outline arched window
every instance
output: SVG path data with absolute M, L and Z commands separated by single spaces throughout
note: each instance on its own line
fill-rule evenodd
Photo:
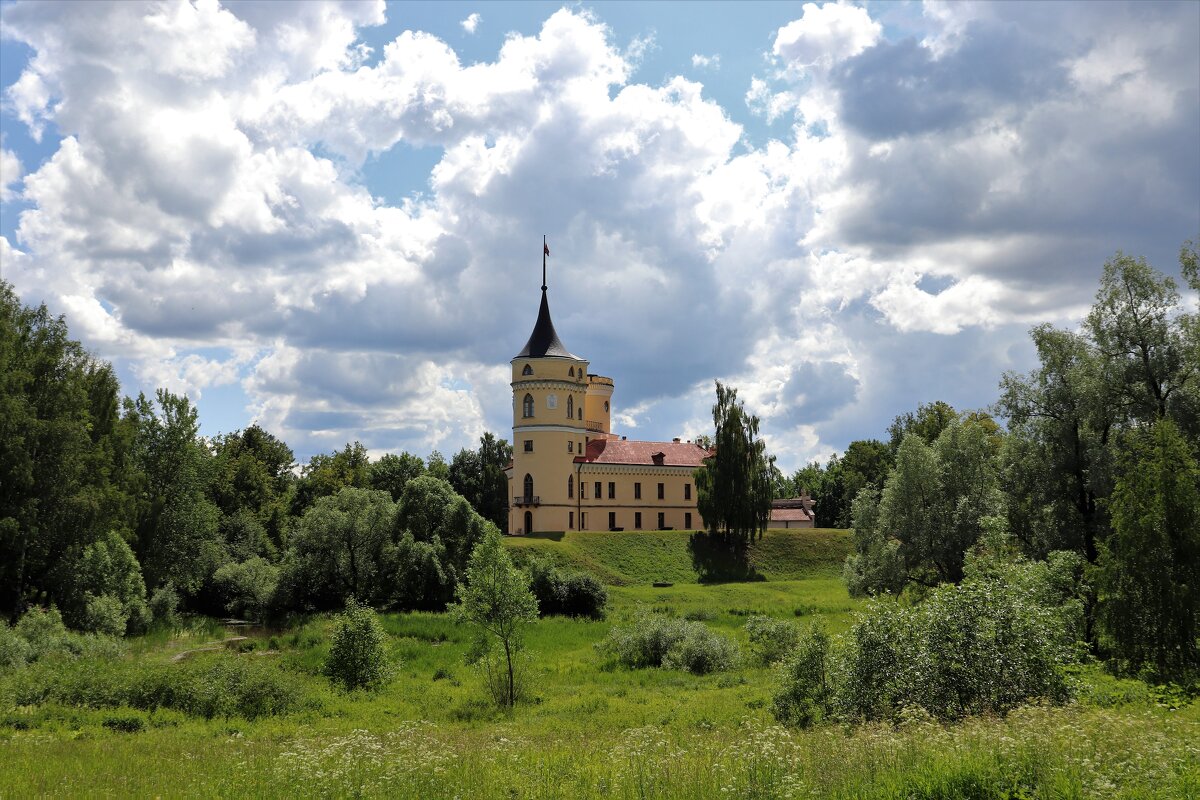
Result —
M 574 483 L 573 476 L 568 476 L 568 498 L 574 498 Z
M 527 503 L 533 496 L 534 487 L 532 475 L 526 474 L 524 478 L 524 497 Z
M 575 372 L 573 367 L 569 367 L 569 376 L 571 377 L 575 377 Z
M 525 533 L 533 533 L 533 521 L 532 512 L 526 511 L 524 516 L 525 524 Z
M 534 401 L 531 394 L 526 394 L 523 401 L 523 418 L 530 418 L 534 416 Z
M 522 372 L 522 376 L 528 376 L 533 374 L 532 365 L 526 364 Z
M 583 409 L 582 407 L 578 410 L 578 414 L 577 416 L 579 421 L 583 421 Z
M 609 412 L 610 410 L 610 406 L 609 401 L 606 400 L 604 403 L 604 408 L 605 412 Z
M 570 419 L 574 419 L 574 411 L 573 398 L 569 394 L 566 407 L 567 411 L 566 416 Z

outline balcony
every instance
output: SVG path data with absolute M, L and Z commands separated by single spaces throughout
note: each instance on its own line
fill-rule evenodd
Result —
M 588 420 L 585 424 L 586 429 L 590 431 L 597 432 L 603 432 L 603 423 L 596 421 Z
M 518 496 L 513 498 L 513 507 L 518 507 L 531 506 L 535 507 L 540 505 L 540 496 Z

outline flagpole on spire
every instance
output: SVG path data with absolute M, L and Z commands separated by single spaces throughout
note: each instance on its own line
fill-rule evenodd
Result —
M 542 291 L 546 291 L 547 287 L 546 282 L 546 260 L 549 254 L 548 244 L 546 242 L 546 237 L 544 234 L 543 241 L 543 278 L 541 287 Z

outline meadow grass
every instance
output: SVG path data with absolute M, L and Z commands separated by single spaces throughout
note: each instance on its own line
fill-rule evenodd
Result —
M 800 537 L 771 541 L 772 554 L 759 557 L 762 571 L 791 579 L 705 585 L 682 579 L 670 587 L 652 588 L 644 558 L 668 541 L 681 576 L 679 537 L 654 535 L 633 546 L 642 556 L 625 559 L 604 542 L 572 546 L 623 579 L 611 588 L 611 613 L 602 621 L 549 618 L 536 623 L 526 635 L 531 699 L 508 716 L 491 705 L 475 670 L 463 662 L 474 634 L 439 612 L 382 615 L 396 677 L 378 694 L 340 693 L 320 674 L 333 622 L 325 615 L 297 621 L 288 631 L 252 634 L 253 648 L 240 655 L 202 653 L 194 659 L 254 658 L 284 673 L 301 698 L 292 712 L 247 719 L 240 715 L 206 717 L 177 709 L 105 706 L 102 692 L 96 708 L 55 699 L 19 706 L 11 699 L 17 676 L 0 676 L 0 796 L 559 798 L 866 797 L 892 798 L 1191 797 L 1200 795 L 1200 713 L 1194 703 L 1172 712 L 1136 681 L 1114 681 L 1090 667 L 1078 679 L 1084 700 L 1065 707 L 1028 707 L 1002 718 L 978 718 L 947 727 L 915 717 L 904 724 L 788 730 L 774 724 L 768 709 L 776 675 L 749 660 L 733 671 L 702 676 L 666 669 L 631 670 L 610 665 L 594 646 L 643 606 L 701 620 L 746 645 L 743 625 L 750 614 L 823 623 L 835 632 L 847 629 L 861 603 L 850 597 L 830 566 L 838 537 L 823 551 Z M 93 670 L 98 684 L 109 685 L 143 665 L 158 670 L 179 666 L 176 655 L 222 639 L 222 629 L 207 620 L 135 640 L 124 659 L 60 665 L 64 671 Z M 788 541 L 811 548 L 807 555 L 786 552 Z

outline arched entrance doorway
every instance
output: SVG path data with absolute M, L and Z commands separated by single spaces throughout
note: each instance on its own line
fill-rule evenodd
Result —
M 529 510 L 524 513 L 524 532 L 528 534 L 533 531 L 533 519 L 532 514 Z

